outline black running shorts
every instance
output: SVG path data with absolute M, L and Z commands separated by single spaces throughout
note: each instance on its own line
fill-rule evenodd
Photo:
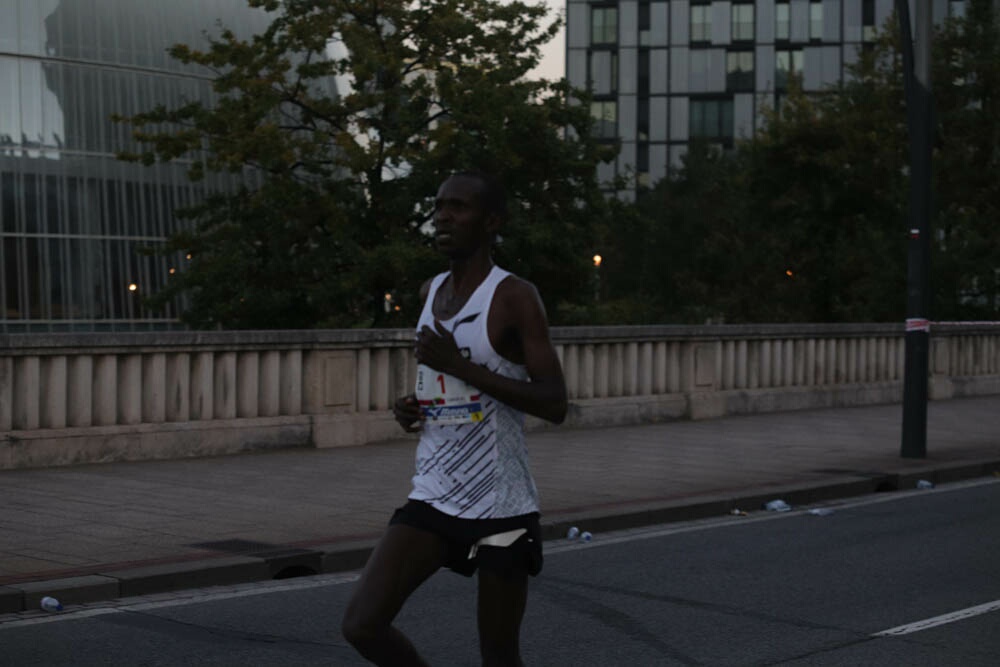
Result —
M 513 517 L 494 519 L 466 519 L 453 517 L 438 510 L 429 504 L 421 501 L 409 500 L 404 506 L 397 509 L 389 521 L 389 525 L 402 524 L 431 532 L 442 538 L 447 546 L 445 567 L 465 576 L 471 576 L 479 567 L 506 576 L 515 572 L 524 572 L 533 576 L 541 572 L 543 561 L 539 516 L 537 512 Z M 471 547 L 485 537 L 523 528 L 527 531 L 508 547 L 482 545 L 477 548 L 474 557 L 470 558 Z

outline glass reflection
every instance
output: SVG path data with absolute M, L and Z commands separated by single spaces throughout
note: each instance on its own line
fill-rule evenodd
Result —
M 176 106 L 186 99 L 211 99 L 210 83 L 199 72 L 170 59 L 166 52 L 175 42 L 204 46 L 203 32 L 217 33 L 219 22 L 244 35 L 262 30 L 268 22 L 265 13 L 248 8 L 243 0 L 41 0 L 0 0 L 0 279 L 0 332 L 166 328 L 175 326 L 176 308 L 155 314 L 144 311 L 140 297 L 164 286 L 170 267 L 180 266 L 179 258 L 148 257 L 137 252 L 140 247 L 158 243 L 181 226 L 173 211 L 200 198 L 207 189 L 221 183 L 189 184 L 182 165 L 164 165 L 142 170 L 115 160 L 114 153 L 132 149 L 129 127 L 109 122 L 111 113 L 131 115 L 159 104 Z

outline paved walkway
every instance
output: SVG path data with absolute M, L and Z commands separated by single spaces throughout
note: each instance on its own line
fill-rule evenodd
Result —
M 415 440 L 403 439 L 389 443 L 331 450 L 299 449 L 213 458 L 94 465 L 0 472 L 0 613 L 36 608 L 41 594 L 59 595 L 65 604 L 185 588 L 359 567 L 393 510 L 408 493 Z M 571 523 L 595 532 L 665 521 L 724 515 L 734 508 L 757 511 L 764 501 L 780 497 L 794 506 L 891 489 L 913 488 L 919 478 L 939 483 L 993 474 L 1000 469 L 1000 396 L 930 403 L 926 459 L 900 458 L 901 405 L 796 412 L 596 429 L 549 429 L 529 434 L 529 448 L 542 502 L 546 537 L 562 535 Z

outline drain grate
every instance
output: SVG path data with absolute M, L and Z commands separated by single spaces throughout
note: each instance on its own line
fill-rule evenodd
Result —
M 208 550 L 217 551 L 228 553 L 251 553 L 268 552 L 282 549 L 281 545 L 241 539 L 231 539 L 221 541 L 194 543 L 186 546 Z

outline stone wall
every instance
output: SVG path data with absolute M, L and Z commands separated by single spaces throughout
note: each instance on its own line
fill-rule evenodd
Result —
M 342 330 L 10 335 L 0 337 L 0 469 L 106 461 L 214 455 L 275 447 L 356 445 L 403 436 L 388 410 L 394 397 L 411 390 L 416 370 L 410 350 L 412 330 Z M 552 335 L 564 368 L 571 405 L 567 426 L 596 426 L 786 410 L 899 402 L 902 396 L 904 345 L 902 326 L 870 324 L 822 325 L 817 324 L 555 328 Z M 936 324 L 932 330 L 929 390 L 931 399 L 1000 393 L 1000 323 Z M 546 427 L 532 418 L 530 428 Z

